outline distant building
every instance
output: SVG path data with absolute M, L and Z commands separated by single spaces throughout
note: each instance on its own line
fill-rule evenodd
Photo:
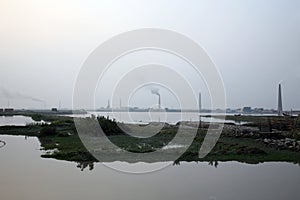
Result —
M 229 108 L 227 108 L 226 111 L 226 113 L 234 113 L 239 111 Z
M 5 107 L 4 112 L 13 112 L 15 110 L 12 108 L 6 108 Z
M 243 110 L 244 113 L 248 113 L 252 112 L 252 108 L 250 107 L 244 107 Z
M 253 111 L 256 113 L 260 113 L 264 112 L 264 108 L 255 108 Z
M 58 112 L 58 109 L 56 108 L 52 108 L 51 111 L 54 112 Z
M 242 110 L 243 109 L 240 108 L 236 109 L 236 112 L 242 112 Z

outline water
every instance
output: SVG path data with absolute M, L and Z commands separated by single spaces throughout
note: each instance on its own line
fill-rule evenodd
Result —
M 67 200 L 98 199 L 113 200 L 117 199 L 130 200 L 146 200 L 150 199 L 179 200 L 185 199 L 190 200 L 200 199 L 209 200 L 219 199 L 224 200 L 245 200 L 262 199 L 266 200 L 299 199 L 300 171 L 300 166 L 287 163 L 268 163 L 256 165 L 251 165 L 234 162 L 219 163 L 218 167 L 216 168 L 205 163 L 182 163 L 178 166 L 171 166 L 163 170 L 152 173 L 140 175 L 133 175 L 117 172 L 106 167 L 102 164 L 96 164 L 93 171 L 86 170 L 82 172 L 76 167 L 76 163 L 39 158 L 41 154 L 40 145 L 37 138 L 30 137 L 25 140 L 25 137 L 3 136 L 1 134 L 0 139 L 6 142 L 6 146 L 0 149 L 0 198 L 4 200 L 37 200 L 44 199 Z M 148 164 L 143 164 L 140 167 L 144 166 Z
M 50 124 L 46 122 L 42 120 L 43 121 L 35 121 L 30 117 L 18 115 L 15 116 L 0 116 L 0 127 L 3 126 L 24 126 L 35 123 L 40 124 L 46 124 L 44 123 Z
M 199 121 L 199 113 L 195 112 L 181 112 L 183 113 L 177 112 L 91 112 L 89 113 L 84 115 L 80 114 L 69 115 L 67 116 L 76 117 L 90 117 L 92 113 L 93 114 L 97 116 L 102 116 L 107 117 L 107 116 L 112 119 L 116 119 L 118 122 L 131 123 L 138 123 L 161 122 L 166 122 L 170 124 L 176 124 L 177 122 L 184 121 L 190 121 L 192 122 Z M 227 123 L 240 124 L 245 124 L 245 122 L 238 122 L 231 120 L 224 120 L 216 118 L 210 117 L 201 117 L 201 121 L 207 122 L 218 123 Z M 209 115 L 220 115 L 220 113 L 201 113 L 202 116 Z
M 24 126 L 35 122 L 31 117 L 21 116 L 0 116 L 0 126 Z

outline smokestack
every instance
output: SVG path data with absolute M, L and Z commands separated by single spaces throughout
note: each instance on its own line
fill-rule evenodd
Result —
M 152 88 L 151 93 L 157 95 L 159 97 L 158 100 L 158 106 L 160 110 L 161 108 L 161 96 L 157 88 L 154 89 L 153 90 Z
M 201 113 L 202 109 L 202 103 L 201 94 L 199 91 L 199 97 L 198 101 L 199 107 L 199 113 Z
M 279 84 L 278 93 L 278 116 L 283 116 L 283 110 L 282 101 L 282 97 L 281 84 Z
M 158 101 L 159 109 L 161 109 L 161 95 L 158 95 L 159 97 Z
M 110 109 L 110 100 L 108 100 L 107 109 Z

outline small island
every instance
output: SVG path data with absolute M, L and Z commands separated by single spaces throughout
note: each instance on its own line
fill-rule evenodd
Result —
M 238 123 L 225 123 L 223 129 L 221 136 L 211 152 L 206 157 L 199 159 L 198 153 L 210 123 L 201 122 L 199 127 L 199 122 L 179 122 L 175 125 L 171 125 L 166 123 L 132 124 L 123 124 L 126 129 L 126 133 L 120 126 L 116 121 L 107 117 L 98 117 L 94 116 L 80 119 L 86 121 L 97 120 L 108 139 L 124 151 L 135 153 L 138 155 L 135 159 L 127 160 L 126 158 L 110 156 L 111 152 L 104 153 L 106 150 L 104 146 L 101 153 L 108 156 L 101 157 L 101 162 L 125 161 L 128 162 L 138 162 L 142 161 L 146 162 L 173 161 L 168 159 L 170 154 L 176 153 L 177 149 L 175 148 L 166 152 L 166 154 L 152 160 L 143 160 L 143 153 L 153 152 L 166 146 L 175 136 L 179 127 L 182 126 L 188 136 L 191 131 L 198 131 L 192 143 L 187 149 L 173 164 L 180 164 L 181 161 L 196 162 L 206 161 L 215 164 L 219 161 L 235 161 L 252 164 L 267 162 L 283 162 L 300 163 L 300 121 L 299 117 L 287 116 L 245 116 L 241 115 L 233 116 L 226 116 L 226 120 L 231 120 Z M 84 146 L 77 132 L 73 117 L 28 111 L 14 114 L 18 114 L 31 117 L 34 121 L 43 121 L 48 123 L 35 123 L 24 126 L 6 126 L 0 127 L 0 134 L 5 135 L 18 135 L 38 137 L 44 154 L 41 157 L 76 162 L 82 167 L 91 166 L 96 162 L 100 162 Z M 163 126 L 157 134 L 149 138 L 139 138 L 131 136 L 127 133 L 141 126 L 148 126 L 150 129 L 160 125 Z M 87 135 L 95 136 L 90 126 Z M 219 118 L 223 116 L 203 116 Z M 218 126 L 218 122 L 212 125 Z M 113 152 L 115 156 L 118 153 Z

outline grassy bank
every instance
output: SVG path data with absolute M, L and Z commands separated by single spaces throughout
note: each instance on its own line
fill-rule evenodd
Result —
M 187 127 L 185 131 L 187 138 L 196 128 L 197 134 L 192 144 L 183 155 L 176 160 L 175 164 L 179 164 L 182 161 L 207 161 L 211 162 L 224 161 L 235 161 L 249 163 L 257 163 L 273 161 L 300 163 L 300 155 L 299 151 L 278 148 L 269 146 L 264 143 L 265 135 L 258 133 L 255 135 L 245 135 L 241 137 L 234 136 L 229 132 L 222 134 L 216 145 L 210 153 L 203 159 L 198 159 L 198 154 L 207 130 L 204 128 Z M 46 153 L 41 157 L 84 163 L 92 163 L 97 161 L 86 149 L 77 133 L 73 119 L 69 117 L 50 115 L 35 114 L 29 114 L 34 120 L 38 121 L 42 120 L 51 122 L 51 125 L 34 124 L 22 127 L 8 126 L 0 127 L 0 134 L 32 136 L 38 137 L 43 150 L 56 150 L 51 153 Z M 161 148 L 169 143 L 174 137 L 179 126 L 166 126 L 156 135 L 150 138 L 136 138 L 127 134 L 117 127 L 116 122 L 105 118 L 99 118 L 97 119 L 110 141 L 120 147 L 121 151 L 129 151 L 138 155 L 135 159 L 131 160 L 123 159 L 130 162 L 143 161 L 143 153 L 149 153 Z M 118 157 L 118 153 L 106 149 L 105 145 L 101 146 L 102 152 L 101 162 L 122 161 L 122 157 Z M 169 157 L 178 153 L 177 149 L 173 149 L 162 153 L 158 158 L 153 158 L 152 162 L 161 161 L 169 161 Z M 242 117 L 241 115 L 240 120 L 250 122 L 252 127 L 256 127 L 265 120 L 260 117 Z M 280 132 L 280 137 L 286 137 L 297 138 L 299 134 L 297 130 L 297 125 L 296 128 Z M 283 123 L 282 119 L 272 119 L 271 126 L 276 126 L 276 120 L 281 120 L 280 122 Z M 129 125 L 129 131 L 138 128 L 139 125 Z M 236 116 L 230 116 L 229 120 L 237 120 Z M 96 138 L 101 141 L 101 136 Z M 148 163 L 152 160 L 144 160 Z M 84 119 L 87 120 L 96 120 L 94 119 Z M 270 121 L 267 119 L 267 125 Z M 182 140 L 186 139 L 183 136 Z M 116 155 L 115 157 L 110 155 Z

